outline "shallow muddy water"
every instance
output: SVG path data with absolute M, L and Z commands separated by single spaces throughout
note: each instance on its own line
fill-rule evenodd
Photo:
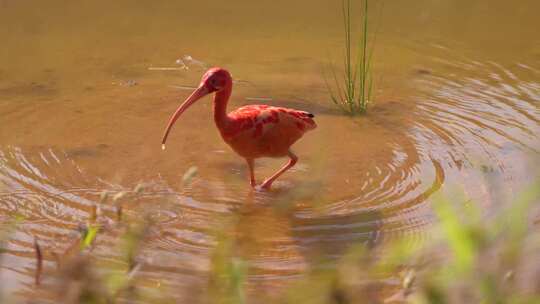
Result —
M 387 1 L 374 5 L 373 15 L 377 30 L 374 61 L 376 85 L 375 103 L 366 116 L 353 119 L 336 111 L 328 95 L 322 74 L 330 59 L 339 63 L 342 45 L 340 6 L 337 1 L 184 1 L 179 3 L 82 1 L 76 4 L 68 1 L 0 1 L 0 225 L 17 214 L 26 217 L 9 240 L 0 265 L 1 293 L 23 297 L 35 296 L 33 236 L 37 236 L 47 252 L 66 247 L 81 223 L 85 223 L 102 192 L 118 193 L 142 184 L 145 190 L 125 208 L 127 216 L 140 220 L 150 211 L 155 231 L 143 250 L 141 276 L 145 284 L 174 286 L 178 300 L 198 298 L 192 290 L 204 290 L 212 252 L 216 246 L 216 228 L 235 241 L 237 255 L 248 262 L 248 295 L 261 291 L 278 292 L 323 257 L 337 260 L 352 243 L 376 243 L 408 235 L 419 241 L 427 237 L 426 228 L 435 221 L 429 198 L 437 191 L 452 195 L 451 185 L 464 185 L 464 193 L 488 214 L 517 194 L 538 172 L 540 117 L 540 22 L 536 15 L 540 8 L 538 0 L 521 1 L 508 6 L 508 1 Z M 161 151 L 160 138 L 169 116 L 198 82 L 206 66 L 226 66 L 236 79 L 230 109 L 255 102 L 303 109 L 315 114 L 319 128 L 305 135 L 294 147 L 300 163 L 280 178 L 271 192 L 253 192 L 247 181 L 245 163 L 222 142 L 212 120 L 210 97 L 196 104 L 176 123 L 166 151 Z M 112 235 L 99 237 L 95 256 L 106 261 L 118 260 Z M 260 182 L 284 163 L 285 159 L 261 159 L 256 162 L 256 175 Z M 182 176 L 192 166 L 198 167 L 198 173 L 191 184 L 182 186 Z M 112 206 L 103 203 L 104 216 L 114 218 Z M 46 253 L 46 267 L 55 267 L 52 258 Z M 46 291 L 38 294 L 47 300 Z

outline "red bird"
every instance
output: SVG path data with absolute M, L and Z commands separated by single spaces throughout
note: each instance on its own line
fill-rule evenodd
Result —
M 274 181 L 281 175 L 296 164 L 298 157 L 290 150 L 290 146 L 303 136 L 305 132 L 316 128 L 316 124 L 313 119 L 314 115 L 310 113 L 286 108 L 263 105 L 250 105 L 241 107 L 227 114 L 226 110 L 228 101 L 232 91 L 232 79 L 230 73 L 222 68 L 216 67 L 208 70 L 203 76 L 199 86 L 179 107 L 170 119 L 162 139 L 162 146 L 164 150 L 166 140 L 172 127 L 181 114 L 196 101 L 207 95 L 215 92 L 213 105 L 214 111 L 214 120 L 224 141 L 237 153 L 246 159 L 250 172 L 250 183 L 253 188 L 256 184 L 254 173 L 254 159 L 262 157 L 281 157 L 288 156 L 290 161 L 262 183 L 261 187 L 268 190 Z

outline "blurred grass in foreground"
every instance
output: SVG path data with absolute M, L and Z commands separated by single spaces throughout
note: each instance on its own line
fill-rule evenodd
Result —
M 189 296 L 203 303 L 443 303 L 540 303 L 540 230 L 531 218 L 531 212 L 540 200 L 540 187 L 533 185 L 495 216 L 486 217 L 472 202 L 461 208 L 440 195 L 431 201 L 439 222 L 428 231 L 429 239 L 421 242 L 406 238 L 375 245 L 352 244 L 347 252 L 337 261 L 314 263 L 304 276 L 291 282 L 284 291 L 273 295 L 249 295 L 249 283 L 250 264 L 236 253 L 238 240 L 225 232 L 242 214 L 237 214 L 223 222 L 222 227 L 216 227 L 215 238 L 217 244 L 212 255 L 206 290 Z M 105 204 L 110 196 L 103 195 L 100 203 L 96 204 L 78 238 L 62 252 L 48 253 L 56 257 L 56 267 L 36 267 L 36 297 L 32 303 L 50 302 L 69 303 L 136 303 L 141 302 L 158 303 L 176 303 L 174 286 L 159 286 L 147 284 L 138 275 L 145 262 L 138 258 L 145 245 L 145 240 L 153 224 L 150 216 L 142 216 L 143 220 L 131 220 L 122 215 L 122 205 L 136 198 L 143 188 L 138 186 L 135 190 L 113 195 L 112 202 L 117 209 L 115 222 L 103 217 L 99 209 L 99 204 Z M 122 258 L 121 263 L 99 261 L 93 254 L 97 238 L 106 233 L 117 237 L 116 250 Z M 9 238 L 8 234 L 23 219 L 17 217 L 1 230 L 3 241 Z M 38 291 L 43 288 L 57 290 L 53 299 L 42 300 Z M 36 265 L 42 265 L 43 251 L 36 239 Z M 184 176 L 183 184 L 188 184 L 197 171 L 193 169 Z M 0 300 L 8 301 L 0 295 Z

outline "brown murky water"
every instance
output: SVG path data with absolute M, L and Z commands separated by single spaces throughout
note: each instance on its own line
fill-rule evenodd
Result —
M 320 254 L 335 260 L 354 242 L 378 242 L 410 234 L 425 239 L 425 228 L 434 221 L 429 196 L 438 191 L 450 192 L 445 185 L 464 184 L 466 193 L 488 213 L 512 196 L 539 171 L 529 161 L 538 158 L 540 123 L 540 40 L 539 1 L 531 0 L 510 4 L 506 1 L 386 1 L 374 11 L 379 25 L 375 52 L 376 102 L 367 116 L 352 120 L 336 111 L 330 101 L 321 72 L 331 57 L 338 60 L 342 45 L 340 6 L 336 1 L 185 1 L 181 3 L 81 1 L 0 1 L 0 224 L 17 213 L 27 218 L 12 236 L 0 266 L 1 293 L 31 295 L 34 269 L 33 236 L 38 236 L 44 248 L 61 248 L 85 220 L 102 191 L 119 192 L 143 183 L 145 191 L 127 212 L 132 218 L 142 217 L 141 210 L 151 210 L 157 232 L 143 252 L 145 265 L 139 274 L 149 283 L 176 287 L 178 300 L 193 297 L 193 288 L 204 288 L 211 253 L 216 244 L 214 230 L 233 217 L 235 221 L 223 232 L 235 238 L 239 247 L 238 254 L 249 263 L 248 290 L 253 293 L 263 290 L 274 292 L 312 267 Z M 160 137 L 168 117 L 199 79 L 206 65 L 227 67 L 236 79 L 230 108 L 255 102 L 299 108 L 315 113 L 319 128 L 305 136 L 294 148 L 300 158 L 299 164 L 277 181 L 273 192 L 253 192 L 248 186 L 244 162 L 222 142 L 212 120 L 210 98 L 195 105 L 177 124 L 165 153 L 160 148 Z M 115 260 L 114 239 L 104 236 L 94 254 L 106 260 Z M 256 171 L 259 180 L 275 171 L 285 160 L 258 160 Z M 194 183 L 184 188 L 181 182 L 184 172 L 193 165 L 200 169 Z M 104 204 L 105 214 L 113 218 L 111 206 Z M 183 59 L 188 68 L 183 70 L 177 59 Z

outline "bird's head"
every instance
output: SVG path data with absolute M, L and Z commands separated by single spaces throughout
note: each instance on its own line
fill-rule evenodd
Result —
M 229 72 L 223 68 L 215 67 L 210 69 L 204 74 L 198 87 L 177 109 L 170 119 L 162 139 L 162 147 L 164 150 L 166 140 L 172 127 L 176 121 L 185 110 L 198 100 L 211 93 L 220 91 L 226 88 L 230 88 L 232 85 L 232 78 Z
M 208 93 L 219 91 L 223 89 L 232 84 L 232 78 L 230 74 L 226 69 L 215 67 L 208 70 L 203 76 L 200 83 L 199 87 L 205 87 L 208 91 Z

